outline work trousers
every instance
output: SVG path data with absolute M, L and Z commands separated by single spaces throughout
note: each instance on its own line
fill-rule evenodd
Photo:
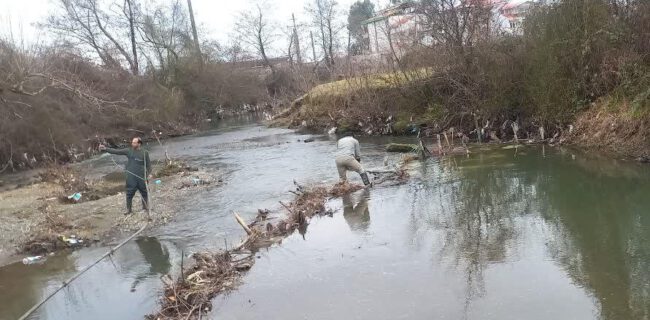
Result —
M 143 209 L 147 210 L 148 206 L 148 194 L 146 186 L 145 181 L 140 178 L 131 176 L 127 178 L 126 193 L 126 200 L 127 210 L 130 212 L 132 209 L 132 201 L 136 191 L 140 191 L 139 192 L 142 198 Z
M 365 172 L 361 165 L 353 156 L 349 155 L 343 155 L 341 156 L 336 156 L 335 160 L 337 168 L 341 181 L 346 181 L 347 177 L 346 175 L 347 171 L 353 171 L 362 174 Z

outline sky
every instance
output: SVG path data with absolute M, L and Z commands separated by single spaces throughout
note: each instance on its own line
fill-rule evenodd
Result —
M 6 37 L 12 34 L 15 40 L 24 40 L 27 44 L 47 41 L 47 35 L 38 29 L 34 24 L 44 20 L 50 11 L 54 7 L 53 0 L 0 0 L 0 37 Z M 227 43 L 234 30 L 235 18 L 239 12 L 254 4 L 254 0 L 192 0 L 196 20 L 205 35 L 212 40 L 222 43 Z M 269 13 L 279 25 L 290 25 L 291 13 L 295 13 L 298 23 L 307 23 L 309 19 L 306 14 L 304 8 L 308 0 L 267 0 L 271 7 Z M 341 16 L 345 20 L 350 6 L 355 0 L 337 0 Z M 374 0 L 377 9 L 388 0 Z M 173 0 L 157 0 L 158 2 L 171 1 Z

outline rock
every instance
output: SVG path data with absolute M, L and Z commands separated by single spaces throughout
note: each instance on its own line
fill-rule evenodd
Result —
M 404 153 L 411 152 L 415 152 L 417 151 L 419 147 L 417 145 L 413 144 L 402 144 L 392 143 L 386 146 L 386 151 L 389 152 L 399 152 Z
M 635 160 L 642 163 L 650 163 L 650 157 L 642 156 L 635 159 Z
M 307 143 L 313 142 L 316 140 L 313 138 L 307 138 L 309 139 L 305 139 L 304 142 Z

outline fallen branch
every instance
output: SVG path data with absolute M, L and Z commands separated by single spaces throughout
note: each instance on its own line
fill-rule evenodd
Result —
M 249 236 L 253 234 L 253 231 L 248 227 L 244 221 L 239 215 L 238 213 L 234 212 L 233 213 L 234 215 L 236 220 Z

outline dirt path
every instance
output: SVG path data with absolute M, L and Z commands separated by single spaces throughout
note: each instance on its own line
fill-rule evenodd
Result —
M 109 240 L 123 233 L 138 229 L 147 219 L 146 211 L 140 209 L 139 194 L 134 200 L 134 215 L 124 217 L 125 207 L 124 182 L 119 179 L 102 179 L 94 182 L 110 195 L 97 200 L 68 204 L 59 199 L 65 194 L 63 188 L 56 184 L 43 182 L 12 190 L 0 192 L 0 266 L 17 261 L 27 254 L 34 255 L 65 249 L 67 244 L 57 238 L 61 235 L 68 236 L 75 235 L 87 244 Z M 151 184 L 152 218 L 152 225 L 161 225 L 170 222 L 178 208 L 180 201 L 187 193 L 196 192 L 196 188 L 211 188 L 220 186 L 219 174 L 202 170 L 194 172 L 184 172 L 161 178 L 161 184 Z

